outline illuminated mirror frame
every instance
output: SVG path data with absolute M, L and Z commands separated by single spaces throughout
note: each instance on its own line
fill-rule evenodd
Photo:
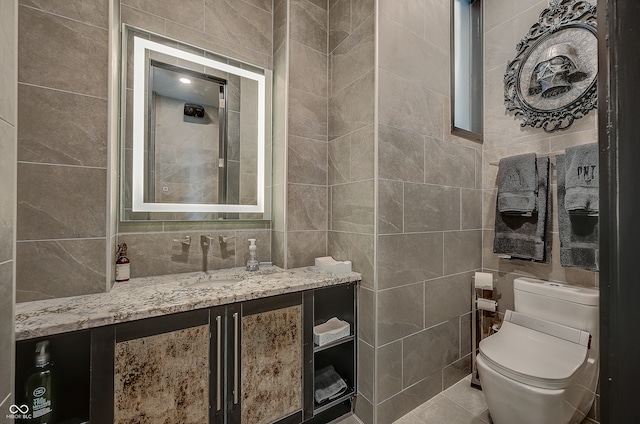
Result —
M 264 213 L 265 203 L 265 117 L 266 85 L 265 76 L 251 71 L 233 66 L 141 38 L 134 36 L 134 72 L 133 95 L 133 131 L 132 212 L 225 212 L 248 213 Z M 147 67 L 146 61 L 148 51 L 154 51 L 225 72 L 233 74 L 256 81 L 258 85 L 258 96 L 257 179 L 257 203 L 253 205 L 223 204 L 148 203 L 144 199 L 145 168 L 144 147 L 146 122 L 145 117 L 145 101 L 147 81 Z

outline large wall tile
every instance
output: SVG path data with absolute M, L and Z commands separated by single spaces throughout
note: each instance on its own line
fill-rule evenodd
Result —
M 461 216 L 461 229 L 478 229 L 482 228 L 482 191 L 473 189 L 474 190 L 462 189 L 461 192 L 461 207 L 462 211 Z
M 191 28 L 191 27 L 167 20 L 166 25 L 165 35 L 170 38 L 177 39 L 185 43 L 191 44 L 195 46 L 245 62 L 268 69 L 272 69 L 272 56 L 273 54 L 271 44 L 266 51 L 257 51 L 253 45 L 249 47 L 235 43 L 227 38 L 223 38 Z
M 471 273 L 465 273 L 436 279 L 425 282 L 425 327 L 427 328 L 455 318 L 470 311 L 471 307 Z
M 375 311 L 376 307 L 375 302 L 376 294 L 371 290 L 362 286 L 360 286 L 358 290 L 358 338 L 370 345 L 375 345 Z
M 329 185 L 345 183 L 351 181 L 351 166 L 352 162 L 351 157 L 351 135 L 348 134 L 344 136 L 333 140 L 328 145 L 328 149 Z
M 380 179 L 378 182 L 378 233 L 383 234 L 402 233 L 404 220 L 403 213 L 404 204 L 403 187 L 403 183 L 398 181 L 386 180 Z
M 15 217 L 15 200 L 16 196 L 14 183 L 16 178 L 15 172 L 16 148 L 16 128 L 0 118 L 0 150 L 2 154 L 0 157 L 0 186 L 0 198 L 4 199 L 0 204 L 0 263 L 9 260 L 13 258 Z
M 452 274 L 479 269 L 482 265 L 482 233 L 479 229 L 478 230 L 464 231 L 446 232 L 444 235 L 444 271 L 445 275 Z
M 369 72 L 363 77 L 357 80 L 339 92 L 334 94 L 329 100 L 329 139 L 331 140 L 362 128 L 373 123 L 374 117 L 374 72 Z
M 327 161 L 321 159 L 327 157 L 327 148 L 330 147 L 326 142 L 314 140 L 293 136 L 289 136 L 288 143 L 288 177 L 287 179 L 289 183 L 311 184 L 322 185 L 327 184 Z
M 424 136 L 414 132 L 410 132 L 384 125 L 379 125 L 378 131 L 379 167 L 379 174 L 380 178 L 391 179 L 397 179 L 405 181 L 424 182 L 425 151 Z
M 378 390 L 377 394 L 379 403 L 401 392 L 403 388 L 402 375 L 402 341 L 399 340 L 377 348 L 376 386 Z
M 327 97 L 327 57 L 326 53 L 321 52 L 294 41 L 290 41 L 289 75 L 290 81 L 290 87 L 323 97 Z
M 443 390 L 445 390 L 469 375 L 472 371 L 471 366 L 471 355 L 469 354 L 443 369 Z
M 437 93 L 410 82 L 405 79 L 381 70 L 379 74 L 379 98 L 384 100 L 379 107 L 379 118 L 381 124 L 405 129 L 409 131 L 437 138 L 441 138 L 443 134 L 444 122 L 444 103 L 445 97 Z
M 157 16 L 129 6 L 121 4 L 120 13 L 120 18 L 122 22 L 139 28 L 142 28 L 150 32 L 158 34 L 165 34 L 165 29 L 166 19 Z
M 109 25 L 109 17 L 108 13 L 109 7 L 109 0 L 97 0 L 93 1 L 75 0 L 54 1 L 44 0 L 19 0 L 19 4 L 39 9 L 52 14 L 69 18 L 75 20 L 107 29 Z
M 205 29 L 205 2 L 202 0 L 186 0 L 180 2 L 179 7 L 172 0 L 122 0 L 123 5 L 130 6 L 155 15 L 190 27 L 202 31 Z M 224 13 L 223 4 L 216 4 L 220 13 Z M 215 0 L 208 0 L 209 3 Z M 221 1 L 215 3 L 224 3 Z
M 427 233 L 425 234 L 410 234 L 384 235 L 378 236 L 378 280 L 379 288 L 383 289 L 426 280 L 443 276 L 443 233 Z
M 377 409 L 377 424 L 390 424 L 422 404 L 442 391 L 442 372 L 437 372 L 389 399 L 378 404 Z
M 429 41 L 424 39 L 405 29 L 402 38 L 402 59 L 403 76 L 412 82 L 446 96 L 448 96 L 450 91 L 449 76 L 449 52 L 438 48 Z
M 369 125 L 354 131 L 351 135 L 351 181 L 357 181 L 374 178 L 374 156 L 375 152 L 374 145 L 374 125 Z
M 446 366 L 450 364 L 459 358 L 459 327 L 458 318 L 456 318 L 408 337 L 403 340 L 403 383 L 404 387 L 408 387 L 425 378 L 441 371 Z
M 13 359 L 14 321 L 14 295 L 13 291 L 14 285 L 14 265 L 13 261 L 0 263 L 0 323 L 0 339 L 3 341 L 0 345 L 0 373 L 3 377 L 0 381 L 0 395 L 4 401 L 5 396 L 14 390 L 11 380 L 14 357 Z
M 0 80 L 0 93 L 3 93 L 0 103 L 0 119 L 5 121 L 13 125 L 17 125 L 17 112 L 16 108 L 17 88 L 17 70 L 16 66 L 17 52 L 17 41 L 16 16 L 17 2 L 13 1 L 9 1 L 0 3 L 0 57 L 4 58 L 0 62 L 0 73 L 3 77 Z M 3 136 L 2 140 L 7 140 Z
M 105 237 L 106 207 L 106 169 L 101 169 L 19 163 L 18 168 L 18 199 L 17 240 L 38 240 L 56 238 Z
M 288 184 L 288 230 L 292 231 L 301 230 L 327 230 L 327 188 L 323 186 L 300 185 L 296 184 Z
M 374 180 L 365 181 L 338 185 L 332 187 L 331 222 L 331 229 L 335 231 L 343 231 L 373 234 L 374 226 Z
M 425 34 L 424 38 L 443 51 L 448 53 L 450 48 L 450 13 L 449 2 L 442 2 L 439 0 L 426 0 L 425 7 Z
M 332 65 L 331 70 L 332 92 L 336 93 L 373 69 L 374 63 L 374 25 L 375 21 L 372 15 L 368 20 L 355 31 L 332 52 Z
M 354 402 L 354 412 L 362 423 L 367 424 L 374 424 L 374 407 L 370 401 L 363 397 L 357 397 Z
M 442 231 L 443 230 L 456 230 L 460 229 L 460 190 L 456 188 L 448 187 L 435 186 L 423 184 L 405 183 L 404 190 L 404 223 L 406 232 Z
M 328 235 L 328 253 L 337 260 L 348 260 L 352 261 L 352 269 L 362 274 L 362 279 L 361 286 L 370 289 L 374 288 L 374 269 L 373 265 L 374 253 L 374 244 L 375 236 L 368 234 L 360 234 L 330 231 Z M 372 344 L 372 338 L 367 341 Z
M 383 345 L 410 335 L 423 329 L 424 314 L 423 291 L 423 283 L 418 283 L 381 291 L 378 294 L 378 315 L 377 319 L 378 325 L 378 346 Z
M 21 302 L 104 292 L 106 288 L 105 270 L 106 256 L 106 239 L 84 239 L 82 240 L 70 240 L 18 242 L 16 246 L 16 301 Z
M 425 162 L 424 166 L 425 172 L 425 182 L 434 184 L 470 188 L 475 188 L 475 154 L 476 150 L 456 144 L 427 137 L 425 140 Z
M 273 29 L 273 51 L 275 52 L 279 50 L 284 44 L 286 40 L 287 35 L 288 19 L 287 12 L 288 14 L 288 1 L 281 0 L 274 4 Z
M 307 266 L 314 266 L 316 257 L 324 257 L 327 253 L 327 231 L 296 231 L 287 233 L 287 268 L 293 268 Z
M 290 34 L 291 40 L 297 41 L 318 51 L 326 53 L 327 47 L 327 12 L 326 8 L 319 7 L 307 0 L 290 0 Z
M 375 0 L 351 0 L 351 22 L 352 30 L 356 29 L 366 21 L 368 17 L 372 15 L 376 11 Z
M 317 96 L 300 90 L 289 89 L 289 114 L 288 118 L 289 134 L 302 137 L 323 141 L 327 141 L 327 101 L 326 97 Z
M 400 76 L 403 76 L 403 54 L 402 49 L 397 47 L 402 45 L 404 29 L 400 23 L 385 14 L 380 14 L 379 19 L 379 34 L 384 34 L 379 39 L 378 43 L 379 57 L 379 67 L 385 70 Z
M 18 68 L 18 82 L 54 88 L 66 91 L 81 93 L 102 98 L 107 98 L 108 38 L 108 31 L 91 25 L 43 12 L 27 7 L 19 7 L 19 26 L 28 30 L 19 31 Z
M 358 349 L 357 353 L 358 357 L 357 369 L 358 373 L 358 390 L 359 394 L 370 400 L 374 400 L 374 373 L 375 349 L 370 345 L 360 340 L 358 342 Z
M 18 129 L 18 157 L 20 161 L 100 167 L 106 167 L 107 157 L 107 100 L 38 87 L 19 84 L 19 117 L 21 124 Z
M 351 32 L 351 0 L 337 0 L 335 4 L 331 8 L 329 12 L 329 24 L 328 47 L 329 53 L 332 53 L 336 47 L 348 37 Z

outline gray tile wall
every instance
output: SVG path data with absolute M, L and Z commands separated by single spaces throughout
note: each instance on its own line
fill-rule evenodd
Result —
M 469 373 L 470 337 L 471 275 L 482 266 L 481 175 L 481 145 L 452 136 L 449 132 L 449 2 L 438 0 L 396 2 L 391 0 L 379 0 L 378 132 L 377 251 L 376 323 L 377 329 L 376 352 L 375 399 L 377 423 L 386 424 L 392 422 Z
M 23 1 L 18 2 L 18 119 L 22 124 L 18 129 L 17 171 L 16 274 L 16 296 L 18 301 L 24 301 L 106 291 L 108 128 L 108 103 L 109 1 L 103 0 L 82 4 Z
M 2 1 L 0 5 L 0 58 L 0 73 L 3 77 L 0 82 L 0 148 L 2 154 L 0 158 L 0 196 L 3 200 L 0 205 L 0 339 L 4 342 L 0 344 L 0 417 L 9 414 L 9 406 L 13 404 L 14 366 L 14 315 L 15 293 L 15 261 L 16 179 L 17 125 L 17 3 L 13 1 Z
M 503 103 L 503 79 L 507 60 L 515 58 L 517 43 L 537 20 L 539 15 L 548 5 L 548 1 L 528 0 L 517 3 L 509 2 L 484 2 L 484 33 L 485 41 L 484 64 L 484 94 L 485 134 L 483 148 L 482 175 L 482 222 L 483 236 L 482 265 L 485 270 L 493 273 L 499 279 L 493 296 L 498 300 L 499 319 L 507 309 L 513 309 L 513 280 L 520 276 L 527 276 L 581 286 L 598 287 L 598 273 L 574 268 L 561 267 L 558 229 L 557 212 L 552 213 L 551 260 L 550 264 L 541 264 L 524 261 L 500 259 L 492 251 L 494 232 L 495 206 L 497 191 L 497 178 L 498 167 L 494 165 L 500 158 L 530 152 L 545 154 L 564 151 L 566 147 L 589 143 L 598 142 L 597 111 L 592 111 L 585 117 L 576 121 L 569 129 L 549 134 L 539 129 L 519 127 L 521 120 L 506 112 Z M 554 155 L 551 155 L 552 210 L 556 211 L 557 186 Z M 597 407 L 590 412 L 590 418 L 598 420 Z
M 286 214 L 286 267 L 291 268 L 301 266 L 314 265 L 314 257 L 327 256 L 328 202 L 327 176 L 328 172 L 327 138 L 328 126 L 328 78 L 327 74 L 328 58 L 327 52 L 328 14 L 326 1 L 287 0 L 289 9 L 288 24 L 288 75 L 287 98 L 287 131 Z
M 358 395 L 355 408 L 357 415 L 366 423 L 373 423 L 375 396 L 375 335 L 374 248 L 375 240 L 374 119 L 374 72 L 375 3 L 369 0 L 330 0 L 328 40 L 329 63 L 328 124 L 328 187 L 329 191 L 328 254 L 339 260 L 351 260 L 353 269 L 363 274 L 363 280 L 359 290 Z
M 173 0 L 165 0 L 150 2 L 134 0 L 121 0 L 121 22 L 265 68 L 274 70 L 274 150 L 276 161 L 274 165 L 274 230 L 280 230 L 283 226 L 278 222 L 282 214 L 278 201 L 282 196 L 282 180 L 278 165 L 280 144 L 276 142 L 282 131 L 282 112 L 279 107 L 282 76 L 274 66 L 275 39 L 278 44 L 283 42 L 280 2 L 276 2 L 274 22 L 274 8 L 271 1 L 259 0 L 193 0 L 182 2 L 178 8 Z M 247 238 L 257 238 L 257 256 L 260 261 L 276 260 L 279 256 L 272 256 L 272 242 L 271 225 L 267 222 L 166 222 L 119 223 L 117 242 L 128 245 L 132 277 L 216 269 L 246 265 L 248 250 Z M 214 237 L 212 246 L 204 246 L 201 242 L 201 235 L 210 235 Z M 191 244 L 187 245 L 174 241 L 186 236 L 191 236 Z M 223 244 L 219 243 L 219 236 L 234 237 Z M 273 240 L 281 239 L 274 235 Z

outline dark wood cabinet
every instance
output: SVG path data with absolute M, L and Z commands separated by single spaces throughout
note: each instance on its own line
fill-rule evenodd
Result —
M 48 339 L 59 382 L 58 423 L 78 424 L 89 421 L 93 424 L 144 422 L 235 424 L 283 424 L 327 422 L 348 412 L 356 389 L 356 283 L 350 283 L 134 321 L 18 342 L 16 349 L 16 393 L 18 397 L 24 390 L 22 383 L 34 359 L 35 344 L 40 340 Z M 348 385 L 347 390 L 335 399 L 319 404 L 314 401 L 314 371 L 331 364 Z M 313 346 L 313 326 L 334 316 L 349 322 L 352 330 L 348 336 L 323 346 Z

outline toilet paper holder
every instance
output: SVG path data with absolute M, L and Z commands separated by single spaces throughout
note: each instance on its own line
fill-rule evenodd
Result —
M 476 362 L 477 348 L 479 341 L 482 337 L 482 332 L 478 336 L 478 322 L 480 322 L 480 329 L 483 328 L 484 315 L 481 311 L 486 311 L 494 313 L 498 312 L 498 301 L 491 299 L 487 299 L 483 297 L 484 291 L 493 291 L 497 282 L 492 273 L 477 272 L 472 277 L 472 303 L 471 307 L 472 313 L 472 371 L 471 387 L 482 389 L 477 370 Z

